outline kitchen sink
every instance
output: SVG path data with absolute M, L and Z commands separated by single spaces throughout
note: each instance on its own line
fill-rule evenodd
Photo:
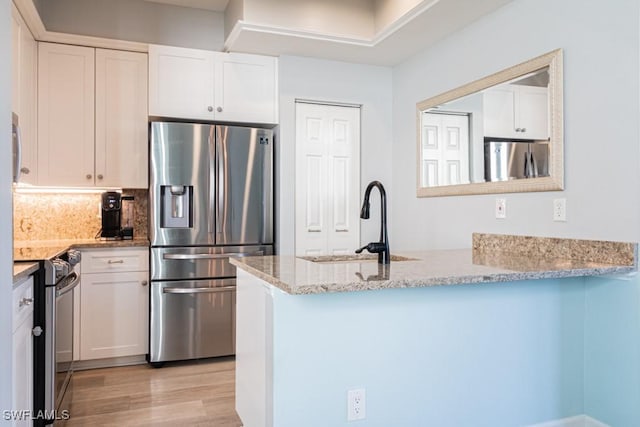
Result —
M 315 256 L 300 256 L 298 258 L 317 263 L 338 263 L 361 262 L 377 262 L 378 258 L 377 254 L 351 254 L 349 255 L 337 255 Z M 415 261 L 419 259 L 391 254 L 391 262 L 410 261 Z

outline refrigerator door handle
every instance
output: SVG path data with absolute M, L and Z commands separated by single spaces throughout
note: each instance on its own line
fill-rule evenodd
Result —
M 208 259 L 218 259 L 234 257 L 260 256 L 264 255 L 264 251 L 256 251 L 252 252 L 229 253 L 221 254 L 167 254 L 163 254 L 163 259 L 168 260 L 185 260 Z
M 221 219 L 224 215 L 225 195 L 225 184 L 226 186 L 225 176 L 226 172 L 225 167 L 225 154 L 222 145 L 223 136 L 220 127 L 217 127 L 216 140 L 216 160 L 217 182 L 218 190 L 216 207 L 215 211 L 216 217 L 216 230 L 217 234 L 222 234 L 224 230 L 224 224 L 221 223 Z
M 208 163 L 209 167 L 209 189 L 208 230 L 209 233 L 214 233 L 216 225 L 213 208 L 215 205 L 215 190 L 216 174 L 215 157 L 216 153 L 215 128 L 212 126 L 209 133 L 208 142 L 208 151 L 209 159 Z
M 208 287 L 192 288 L 170 287 L 163 288 L 162 292 L 169 294 L 185 294 L 208 293 L 216 293 L 232 291 L 236 290 L 236 286 L 224 286 L 222 287 Z
M 538 171 L 535 159 L 534 153 L 532 151 L 530 154 L 530 164 L 532 172 L 531 177 L 538 177 Z

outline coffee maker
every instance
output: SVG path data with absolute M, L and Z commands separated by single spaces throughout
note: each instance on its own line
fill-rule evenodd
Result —
M 117 192 L 110 192 L 112 191 L 102 193 L 102 227 L 100 237 L 107 240 L 115 240 L 121 238 L 121 209 L 122 205 L 121 200 L 121 194 Z

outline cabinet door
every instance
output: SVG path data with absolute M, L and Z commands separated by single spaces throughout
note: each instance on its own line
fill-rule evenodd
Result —
M 15 6 L 12 5 L 12 18 L 11 22 L 12 42 L 11 62 L 12 96 L 12 111 L 18 113 L 20 106 L 19 94 L 20 90 L 20 77 L 21 77 L 19 68 L 20 64 L 20 59 L 21 27 L 20 16 Z
M 95 163 L 96 185 L 101 186 L 127 188 L 147 188 L 148 172 L 147 101 L 147 55 L 141 53 L 96 49 L 96 80 Z
M 30 277 L 14 287 L 12 296 L 13 306 L 12 314 L 13 332 L 12 340 L 13 344 L 12 386 L 12 409 L 17 411 L 24 410 L 32 410 L 33 382 L 33 339 L 32 335 L 33 321 L 33 306 L 31 302 L 33 297 L 33 277 Z M 13 421 L 13 426 L 31 426 L 30 420 L 25 417 L 25 419 Z
M 149 45 L 149 115 L 154 116 L 193 119 L 213 120 L 215 118 L 214 107 L 214 53 L 209 51 Z
M 38 166 L 39 184 L 49 186 L 94 186 L 94 49 L 85 47 L 44 43 L 39 43 L 38 60 Z
M 81 285 L 81 335 L 80 340 L 81 344 L 80 355 L 81 360 L 86 360 L 147 354 L 148 350 L 148 272 L 128 272 L 126 273 L 92 274 L 83 274 Z
M 20 75 L 19 92 L 20 104 L 18 112 L 21 133 L 22 155 L 20 182 L 37 185 L 37 93 L 37 43 L 22 18 L 18 15 L 21 26 L 20 37 L 20 56 L 19 71 Z
M 216 120 L 255 123 L 277 123 L 277 59 L 273 57 L 234 53 L 216 54 Z
M 549 137 L 548 120 L 549 112 L 547 88 L 543 87 L 519 86 L 517 94 L 517 110 L 518 114 L 517 118 L 516 127 L 521 129 L 522 137 L 529 139 L 542 140 L 547 140 Z
M 515 121 L 515 100 L 514 91 L 507 87 L 499 87 L 488 90 L 484 93 L 484 135 L 488 137 L 517 138 L 522 138 L 521 134 L 516 134 L 514 125 Z

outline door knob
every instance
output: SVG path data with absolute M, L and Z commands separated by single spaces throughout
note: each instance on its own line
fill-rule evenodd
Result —
M 32 329 L 32 334 L 37 337 L 38 337 L 42 334 L 43 330 L 40 326 L 37 326 Z
M 218 112 L 222 112 L 223 110 L 223 108 L 219 106 L 218 106 L 216 110 Z
M 90 180 L 91 178 L 92 180 L 92 174 L 87 174 L 86 177 L 86 179 Z
M 25 174 L 25 175 L 30 173 L 30 169 L 26 167 L 22 167 L 20 170 L 21 173 Z
M 210 113 L 211 112 L 213 111 L 213 107 L 212 106 L 208 106 L 207 109 Z
M 101 174 L 97 175 L 97 178 L 100 180 L 104 179 L 103 178 L 103 176 L 104 175 Z
M 141 282 L 141 285 L 144 286 L 142 287 L 147 286 L 148 282 L 145 280 Z

